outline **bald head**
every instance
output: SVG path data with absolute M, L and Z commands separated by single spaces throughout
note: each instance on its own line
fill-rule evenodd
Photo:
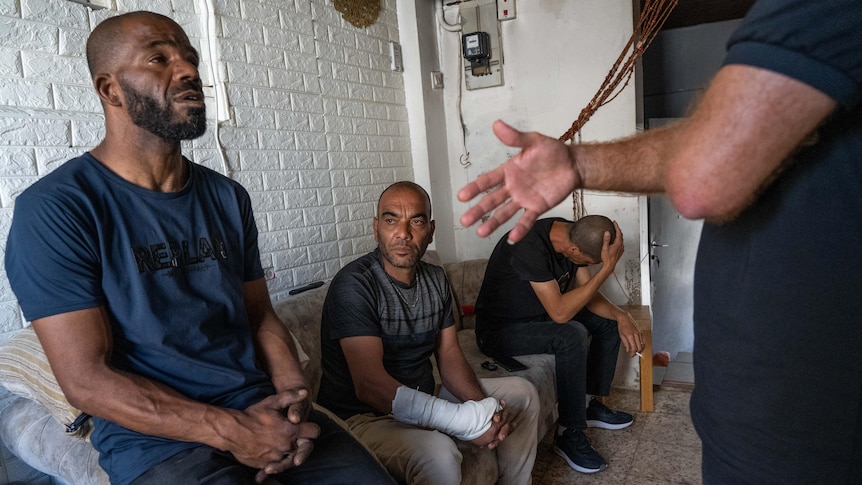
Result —
M 87 40 L 86 53 L 88 66 L 92 79 L 100 73 L 108 72 L 113 70 L 113 62 L 116 58 L 117 47 L 125 43 L 127 29 L 123 28 L 130 22 L 154 20 L 174 24 L 178 30 L 182 31 L 181 27 L 168 17 L 153 12 L 141 11 L 136 11 L 108 18 L 95 27 Z
M 385 189 L 381 194 L 378 200 L 377 214 L 380 215 L 380 201 L 384 199 L 384 196 L 391 192 L 405 190 L 417 193 L 423 196 L 427 205 L 427 217 L 431 220 L 431 201 L 429 195 L 425 189 L 416 183 L 409 181 L 401 181 L 394 183 Z
M 601 261 L 601 254 L 603 246 L 603 238 L 605 232 L 609 232 L 611 237 L 609 243 L 610 245 L 614 242 L 616 231 L 613 223 L 609 218 L 599 215 L 588 215 L 576 221 L 569 226 L 569 239 L 575 245 L 586 255 L 595 261 Z

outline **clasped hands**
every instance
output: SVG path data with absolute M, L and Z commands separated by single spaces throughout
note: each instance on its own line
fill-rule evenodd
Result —
M 262 483 L 268 475 L 274 475 L 300 465 L 309 457 L 313 449 L 313 440 L 318 437 L 320 430 L 316 424 L 307 422 L 311 407 L 307 388 L 295 388 L 276 393 L 234 415 L 240 431 L 230 438 L 232 446 L 228 449 L 238 461 L 248 466 L 260 469 L 255 478 L 258 483 Z

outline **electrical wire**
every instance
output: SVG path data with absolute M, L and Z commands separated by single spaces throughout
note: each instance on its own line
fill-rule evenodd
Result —
M 219 50 L 218 38 L 215 31 L 215 8 L 213 0 L 199 0 L 199 4 L 203 13 L 202 18 L 208 55 L 208 66 L 209 76 L 213 84 L 213 94 L 216 106 L 216 116 L 214 130 L 214 135 L 216 147 L 222 167 L 224 176 L 230 177 L 231 173 L 225 152 L 220 140 L 219 131 L 221 122 L 229 119 L 229 110 L 224 80 L 221 77 L 221 70 L 217 68 L 217 54 Z

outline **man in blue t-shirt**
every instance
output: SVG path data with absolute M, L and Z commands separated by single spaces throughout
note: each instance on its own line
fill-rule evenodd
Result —
M 345 430 L 310 405 L 308 382 L 299 363 L 294 342 L 272 307 L 260 262 L 256 228 L 248 194 L 238 183 L 183 158 L 180 141 L 201 137 L 206 127 L 204 97 L 198 71 L 198 55 L 180 26 L 167 17 L 149 12 L 134 12 L 107 19 L 95 28 L 87 42 L 87 59 L 105 115 L 105 139 L 91 151 L 66 163 L 18 196 L 6 250 L 6 271 L 26 318 L 31 321 L 60 384 L 70 403 L 96 419 L 91 440 L 112 483 L 141 485 L 173 483 L 248 484 L 269 479 L 281 483 L 366 483 L 394 483 L 372 455 Z
M 566 198 L 574 188 L 650 193 L 666 192 L 679 212 L 688 218 L 705 218 L 695 271 L 694 307 L 694 367 L 697 384 L 691 400 L 692 418 L 703 444 L 704 483 L 858 483 L 862 474 L 862 321 L 862 251 L 862 48 L 862 3 L 858 0 L 757 0 L 729 41 L 725 62 L 691 115 L 678 123 L 616 142 L 568 146 L 537 133 L 522 133 L 498 121 L 494 131 L 505 144 L 523 151 L 461 190 L 459 199 L 468 200 L 499 185 L 461 218 L 467 226 L 508 200 L 478 231 L 485 236 L 522 208 L 526 209 L 508 239 L 521 240 L 538 216 Z

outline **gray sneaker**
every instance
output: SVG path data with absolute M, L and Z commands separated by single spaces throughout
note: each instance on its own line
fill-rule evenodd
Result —
M 582 473 L 595 473 L 603 470 L 607 468 L 607 464 L 600 454 L 597 453 L 591 445 L 590 441 L 585 435 L 582 430 L 574 430 L 566 429 L 562 435 L 555 436 L 553 449 L 555 453 L 563 458 L 571 468 Z

